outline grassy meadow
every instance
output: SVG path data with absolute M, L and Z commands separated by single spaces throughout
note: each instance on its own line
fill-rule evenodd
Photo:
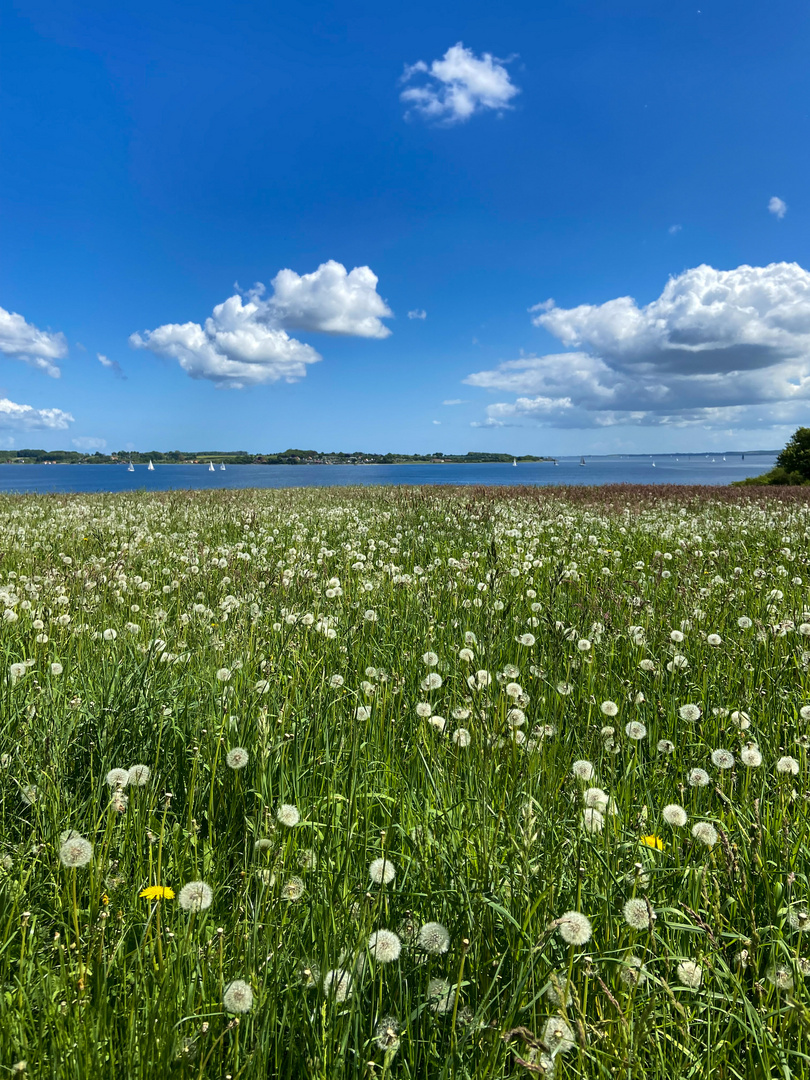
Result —
M 275 1078 L 327 1080 L 540 1077 L 652 1080 L 809 1077 L 810 1067 L 810 922 L 808 768 L 810 740 L 810 497 L 793 489 L 376 489 L 19 497 L 0 498 L 0 815 L 0 1075 L 44 1078 Z

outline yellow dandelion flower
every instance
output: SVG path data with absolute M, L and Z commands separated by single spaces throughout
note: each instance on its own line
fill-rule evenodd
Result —
M 664 850 L 665 845 L 662 839 L 653 834 L 640 837 L 640 843 L 648 847 L 659 850 Z
M 101 903 L 105 906 L 109 904 L 109 898 L 108 896 L 105 892 L 101 897 Z
M 141 891 L 140 896 L 149 900 L 166 899 L 173 899 L 175 895 L 174 891 L 168 887 L 155 885 L 148 887 Z

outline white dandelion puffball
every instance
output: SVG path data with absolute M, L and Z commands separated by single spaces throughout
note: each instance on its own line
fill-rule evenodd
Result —
M 401 952 L 401 941 L 395 933 L 386 929 L 381 929 L 371 934 L 368 940 L 368 949 L 373 959 L 380 963 L 389 963 L 397 960 Z
M 329 683 L 330 687 L 336 688 L 344 685 L 344 678 L 339 674 L 335 674 L 330 677 Z
M 145 786 L 149 781 L 151 774 L 150 768 L 144 764 L 134 764 L 128 771 L 128 784 L 136 786 Z
M 583 800 L 584 804 L 587 808 L 596 809 L 602 812 L 606 811 L 610 798 L 604 790 L 598 787 L 590 787 L 585 790 L 583 794 Z
M 688 782 L 691 787 L 703 787 L 708 785 L 710 781 L 710 777 L 706 771 L 700 768 L 693 768 L 688 775 Z
M 297 808 L 291 804 L 281 804 L 276 812 L 276 818 L 279 823 L 287 827 L 291 828 L 297 825 L 300 820 L 300 814 Z
M 631 929 L 638 930 L 648 930 L 652 928 L 655 915 L 644 899 L 640 898 L 632 898 L 627 901 L 623 908 L 623 914 L 626 922 Z
M 617 704 L 609 699 L 601 703 L 600 708 L 603 714 L 610 717 L 615 717 L 618 713 L 619 709 Z
M 511 708 L 506 715 L 506 722 L 511 727 L 519 727 L 526 723 L 526 714 L 522 709 L 516 708 Z
M 701 718 L 701 708 L 697 705 L 692 703 L 688 703 L 680 706 L 678 712 L 681 719 L 694 722 Z
M 594 765 L 589 761 L 582 759 L 574 762 L 572 768 L 573 775 L 578 779 L 585 781 L 590 781 L 594 774 Z
M 72 834 L 65 839 L 60 848 L 59 857 L 63 865 L 69 869 L 84 867 L 91 861 L 93 853 L 92 845 L 88 840 L 77 834 Z
M 573 910 L 567 912 L 555 921 L 560 935 L 567 944 L 574 945 L 582 945 L 588 942 L 592 936 L 592 927 L 589 919 L 581 913 Z
M 435 652 L 429 651 L 422 655 L 422 660 L 425 665 L 429 667 L 435 667 L 439 662 L 439 657 Z
M 722 643 L 722 639 L 719 634 L 712 633 L 707 636 L 707 644 L 713 647 L 719 647 Z
M 562 1017 L 557 1016 L 547 1020 L 542 1033 L 542 1040 L 550 1050 L 553 1067 L 553 1058 L 558 1053 L 564 1054 L 576 1047 L 574 1032 L 568 1024 Z
M 178 896 L 178 903 L 182 910 L 197 912 L 208 909 L 212 905 L 213 892 L 210 886 L 203 881 L 192 881 L 183 886 Z
M 432 713 L 432 708 L 429 702 L 418 702 L 415 708 L 417 716 L 424 718 L 429 718 Z
M 459 659 L 465 662 L 472 662 L 474 659 L 474 653 L 472 649 L 466 648 L 461 648 L 458 654 Z
M 371 708 L 366 706 L 360 705 L 355 709 L 355 719 L 362 722 L 369 720 L 371 716 Z
M 446 725 L 446 719 L 438 715 L 433 715 L 428 719 L 428 723 L 433 727 L 440 732 L 443 732 Z
M 577 641 L 577 649 L 581 652 L 587 652 L 591 650 L 592 644 L 590 640 L 586 639 L 581 639 Z
M 295 902 L 301 899 L 305 890 L 304 881 L 298 877 L 291 877 L 285 884 L 282 889 L 281 894 L 282 899 Z
M 326 995 L 333 995 L 336 1001 L 341 1002 L 345 1001 L 350 995 L 352 991 L 353 985 L 351 974 L 344 969 L 332 969 L 326 973 L 323 979 L 323 990 Z
M 249 753 L 244 747 L 235 747 L 229 751 L 226 757 L 226 762 L 227 766 L 234 770 L 240 770 L 246 767 L 249 761 Z
M 656 746 L 658 752 L 663 755 L 669 755 L 675 752 L 675 745 L 671 740 L 665 739 L 658 740 L 657 747 Z
M 749 744 L 740 751 L 740 759 L 745 766 L 755 768 L 761 766 L 762 762 L 762 756 L 758 748 L 753 744 Z
M 702 968 L 695 961 L 686 960 L 679 963 L 676 970 L 678 980 L 684 986 L 690 989 L 699 989 L 702 979 Z
M 399 1034 L 400 1032 L 400 1023 L 396 1018 L 388 1016 L 380 1020 L 375 1027 L 374 1032 L 374 1041 L 377 1048 L 383 1051 L 393 1053 L 399 1048 L 400 1042 Z
M 114 641 L 117 637 L 117 630 L 110 628 L 104 630 L 102 636 L 104 641 Z
M 436 672 L 430 672 L 422 681 L 420 685 L 424 691 L 428 691 L 438 689 L 442 686 L 443 682 L 442 676 Z
M 63 665 L 57 662 L 50 663 L 50 671 L 51 675 L 56 676 L 60 676 L 63 672 Z
M 717 842 L 718 838 L 718 834 L 715 828 L 709 822 L 697 822 L 691 830 L 693 837 L 711 849 Z
M 601 833 L 604 825 L 604 817 L 600 810 L 592 808 L 586 808 L 582 814 L 582 823 L 585 830 L 591 833 Z
M 801 719 L 806 720 L 810 720 L 810 705 L 805 705 L 800 708 L 799 713 Z
M 788 921 L 791 928 L 795 931 L 806 932 L 810 931 L 810 914 L 805 906 L 791 908 L 788 912 Z
M 663 808 L 662 815 L 665 823 L 673 827 L 682 827 L 686 825 L 688 818 L 686 811 L 679 804 L 669 804 Z
M 114 768 L 107 773 L 105 780 L 110 787 L 125 787 L 129 781 L 129 771 L 122 768 Z
M 472 740 L 471 732 L 464 728 L 458 728 L 453 733 L 452 738 L 454 743 L 461 748 L 468 748 Z
M 645 738 L 647 734 L 646 726 L 642 723 L 637 721 L 630 721 L 625 727 L 625 733 L 630 740 L 639 741 Z
M 738 617 L 737 624 L 740 629 L 749 629 L 753 624 L 751 619 L 746 616 Z
M 646 981 L 647 975 L 647 970 L 641 957 L 630 955 L 624 961 L 619 973 L 621 980 L 628 986 L 634 986 L 641 985 Z
M 799 762 L 791 756 L 783 756 L 778 759 L 776 763 L 776 771 L 781 774 L 797 775 L 800 770 Z
M 680 631 L 674 630 L 670 632 L 670 640 L 674 643 L 681 643 L 684 639 L 684 634 Z
M 733 753 L 725 749 L 720 748 L 713 751 L 711 755 L 712 762 L 718 769 L 725 770 L 733 768 L 735 761 Z
M 794 989 L 794 980 L 790 968 L 784 964 L 772 964 L 766 972 L 766 976 L 771 983 L 779 990 L 789 992 Z
M 221 682 L 226 682 L 231 679 L 232 673 L 230 669 L 224 667 L 217 670 L 216 675 L 216 679 Z
M 731 712 L 730 717 L 731 722 L 741 731 L 745 731 L 749 729 L 751 725 L 750 717 L 746 712 L 736 710 Z
M 243 980 L 235 980 L 228 984 L 223 993 L 223 1007 L 227 1012 L 241 1014 L 249 1012 L 253 1004 L 253 994 L 251 986 Z
M 450 936 L 448 930 L 439 922 L 429 922 L 422 925 L 418 933 L 417 944 L 419 948 L 432 955 L 439 955 L 447 952 L 450 944 Z
M 393 863 L 383 858 L 378 858 L 373 860 L 369 867 L 369 875 L 373 884 L 383 885 L 387 885 L 394 881 L 396 874 L 396 869 Z
M 525 633 L 516 638 L 516 641 L 520 644 L 529 647 L 534 646 L 536 641 L 535 636 L 530 633 Z

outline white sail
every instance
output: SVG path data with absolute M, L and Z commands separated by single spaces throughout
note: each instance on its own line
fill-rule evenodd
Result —
M 517 463 L 516 458 L 513 458 L 513 466 L 517 467 Z
M 154 471 L 154 467 L 153 463 L 150 458 L 147 468 L 148 471 Z
M 127 471 L 130 472 L 134 472 L 134 466 L 132 462 L 130 461 L 128 465 L 128 467 Z
M 214 466 L 212 460 L 209 464 L 209 471 L 215 471 Z
M 579 464 L 581 466 L 585 466 L 586 464 L 584 456 L 582 456 L 580 461 Z
M 224 463 L 221 463 L 220 467 L 220 471 L 226 471 L 226 467 Z

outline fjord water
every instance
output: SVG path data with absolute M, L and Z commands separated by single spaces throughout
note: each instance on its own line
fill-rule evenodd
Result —
M 648 457 L 588 457 L 583 468 L 579 458 L 560 458 L 557 467 L 552 462 L 508 464 L 296 465 L 228 465 L 226 471 L 209 472 L 208 463 L 156 465 L 154 471 L 148 471 L 146 465 L 136 465 L 134 472 L 128 472 L 126 465 L 0 465 L 0 491 L 21 493 L 102 492 L 157 490 L 311 487 L 362 485 L 416 485 L 435 484 L 508 486 L 597 485 L 621 483 L 644 484 L 694 484 L 718 486 L 764 473 L 774 466 L 775 454 L 722 455 L 660 455 Z

